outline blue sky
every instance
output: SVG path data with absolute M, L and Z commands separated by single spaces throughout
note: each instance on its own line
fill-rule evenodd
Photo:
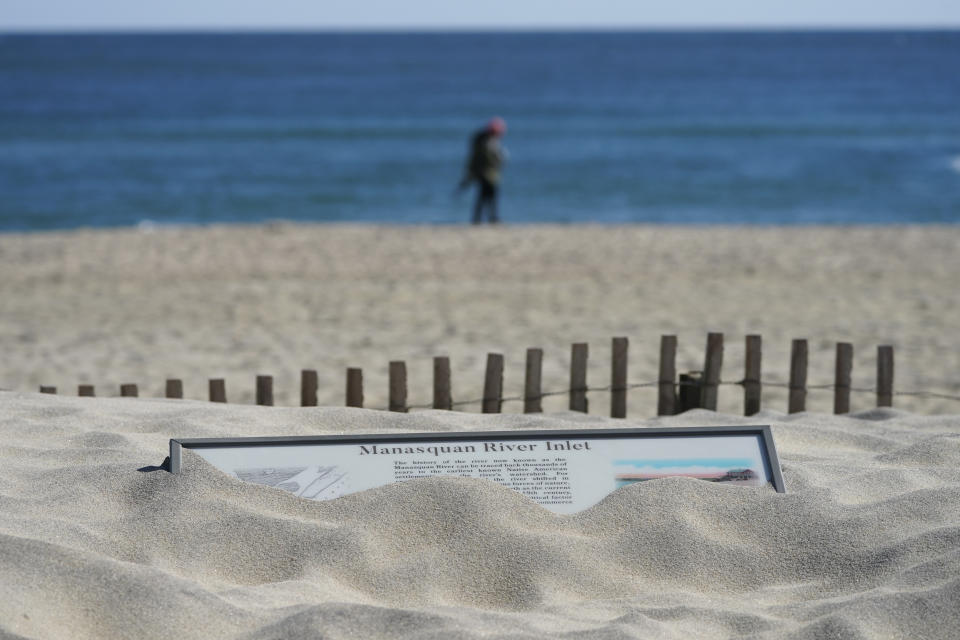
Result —
M 454 0 L 281 0 L 246 2 L 242 0 L 167 0 L 144 2 L 123 0 L 0 0 L 0 30 L 187 29 L 346 29 L 537 28 L 610 28 L 889 27 L 960 27 L 960 0 L 678 0 L 671 2 L 641 0 L 493 0 L 465 2 Z
M 648 467 L 658 469 L 675 467 L 679 468 L 690 467 L 717 468 L 727 469 L 736 468 L 747 468 L 753 465 L 753 460 L 749 458 L 679 458 L 677 459 L 634 459 L 614 460 L 613 464 L 617 466 Z

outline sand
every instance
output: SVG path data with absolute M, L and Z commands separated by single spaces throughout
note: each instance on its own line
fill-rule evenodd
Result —
M 810 384 L 832 383 L 834 342 L 849 341 L 855 346 L 854 385 L 873 387 L 877 344 L 895 345 L 897 388 L 960 395 L 959 271 L 960 227 L 810 228 L 509 227 L 493 229 L 277 225 L 0 235 L 0 473 L 0 638 L 696 638 L 957 638 L 960 612 L 960 402 L 898 394 L 894 409 L 875 409 L 872 393 L 855 393 L 851 416 L 831 416 L 832 393 L 811 389 L 807 413 L 786 415 L 783 389 L 766 386 L 761 415 L 742 418 L 742 391 L 734 385 L 721 386 L 719 413 L 698 410 L 655 419 L 655 394 L 648 387 L 630 391 L 628 420 L 607 419 L 607 394 L 591 393 L 591 415 L 565 413 L 566 396 L 545 399 L 545 415 L 523 415 L 515 401 L 503 415 L 426 411 L 405 414 L 342 408 L 345 367 L 364 367 L 367 407 L 386 405 L 387 361 L 407 361 L 411 404 L 430 402 L 432 355 L 451 356 L 455 399 L 480 397 L 486 352 L 505 353 L 507 395 L 521 392 L 525 347 L 544 348 L 544 389 L 566 387 L 570 342 L 591 344 L 590 383 L 608 385 L 611 336 L 630 337 L 630 381 L 655 381 L 660 334 L 678 335 L 680 370 L 701 368 L 706 331 L 727 334 L 723 380 L 734 383 L 743 373 L 743 335 L 764 335 L 764 379 L 786 381 L 791 338 L 810 339 Z M 319 503 L 229 477 L 187 452 L 186 472 L 176 477 L 161 468 L 170 438 L 634 426 L 772 424 L 788 493 L 685 479 L 655 480 L 622 488 L 588 511 L 561 517 L 490 481 L 451 478 L 421 479 Z M 299 370 L 314 367 L 320 378 L 320 408 L 252 406 L 255 374 L 274 374 L 278 405 L 297 404 Z M 143 396 L 161 396 L 166 377 L 183 378 L 188 400 L 114 398 L 121 382 L 137 382 Z M 204 402 L 210 377 L 225 377 L 230 405 Z M 96 384 L 98 398 L 76 398 L 77 383 Z M 59 386 L 60 396 L 35 394 L 39 384 Z
M 408 414 L 341 408 L 275 408 L 166 400 L 70 397 L 4 392 L 0 399 L 0 636 L 6 638 L 618 638 L 955 638 L 960 621 L 960 416 L 918 416 L 893 409 L 871 410 L 846 417 L 766 411 L 752 419 L 697 410 L 671 418 L 623 421 L 578 415 L 485 415 L 430 411 Z M 650 481 L 622 488 L 591 509 L 561 517 L 488 480 L 437 478 L 395 484 L 327 502 L 316 502 L 228 477 L 187 450 L 183 475 L 159 469 L 170 437 L 196 437 L 538 428 L 735 424 L 772 424 L 788 493 L 678 478 Z
M 778 228 L 613 227 L 581 226 L 474 228 L 327 226 L 278 223 L 265 226 L 93 231 L 0 236 L 0 388 L 35 392 L 40 385 L 56 385 L 61 393 L 76 394 L 78 383 L 96 384 L 98 395 L 117 396 L 120 383 L 138 383 L 142 396 L 163 396 L 166 377 L 182 378 L 187 398 L 207 399 L 207 379 L 224 377 L 230 402 L 253 403 L 256 374 L 274 375 L 276 404 L 298 405 L 300 369 L 317 369 L 322 405 L 343 406 L 346 367 L 364 369 L 366 407 L 386 407 L 388 361 L 407 362 L 410 404 L 432 402 L 432 356 L 451 357 L 454 400 L 481 398 L 487 352 L 505 355 L 505 393 L 512 397 L 522 392 L 526 347 L 544 348 L 544 390 L 567 388 L 571 342 L 587 342 L 591 348 L 589 382 L 600 387 L 610 383 L 610 338 L 629 337 L 631 382 L 656 381 L 661 334 L 678 335 L 678 370 L 701 370 L 707 331 L 726 334 L 723 380 L 733 382 L 743 378 L 744 335 L 762 334 L 764 379 L 787 382 L 791 339 L 809 339 L 810 385 L 832 384 L 836 341 L 852 342 L 855 350 L 853 381 L 857 388 L 875 387 L 877 345 L 895 346 L 897 390 L 960 393 L 960 286 L 960 227 Z M 898 395 L 894 407 L 926 414 L 957 413 L 960 401 Z M 656 413 L 656 391 L 642 387 L 630 392 L 629 414 L 644 418 Z M 719 411 L 743 413 L 742 390 L 731 385 L 721 389 Z M 811 389 L 807 408 L 831 413 L 832 392 Z M 786 411 L 785 389 L 767 386 L 764 406 Z M 854 393 L 853 410 L 875 407 L 873 393 Z M 606 394 L 594 394 L 590 400 L 593 413 L 608 414 Z M 566 396 L 545 400 L 547 411 L 567 409 Z M 503 408 L 518 413 L 523 405 L 513 401 Z

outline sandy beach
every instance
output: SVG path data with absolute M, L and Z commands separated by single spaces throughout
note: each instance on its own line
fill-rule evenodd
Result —
M 253 403 L 256 374 L 274 375 L 277 405 L 298 405 L 300 369 L 318 370 L 320 405 L 343 406 L 346 367 L 364 368 L 366 407 L 386 407 L 388 361 L 406 361 L 410 404 L 429 404 L 432 397 L 432 356 L 450 356 L 454 400 L 481 398 L 487 352 L 505 355 L 505 396 L 522 392 L 526 347 L 544 349 L 544 390 L 567 389 L 571 342 L 590 343 L 589 384 L 601 387 L 610 383 L 610 338 L 630 338 L 629 381 L 656 381 L 661 334 L 678 335 L 678 371 L 702 369 L 706 334 L 713 330 L 726 334 L 723 381 L 742 379 L 745 334 L 763 335 L 763 379 L 787 382 L 791 339 L 809 339 L 809 385 L 833 383 L 836 341 L 854 344 L 853 384 L 861 389 L 875 387 L 877 345 L 895 346 L 897 390 L 960 394 L 960 292 L 954 278 L 960 271 L 960 227 L 779 228 L 769 227 L 546 226 L 489 228 L 298 225 L 279 223 L 264 226 L 136 229 L 0 236 L 0 347 L 0 388 L 31 392 L 47 384 L 74 395 L 80 383 L 96 385 L 97 395 L 118 396 L 121 383 L 138 383 L 141 396 L 162 397 L 166 378 L 182 378 L 187 398 L 206 399 L 208 378 L 225 378 L 229 402 Z M 927 414 L 958 412 L 960 402 L 898 395 L 894 407 Z M 629 416 L 646 417 L 656 414 L 656 391 L 640 387 L 629 394 Z M 744 411 L 741 389 L 722 387 L 718 410 L 735 414 Z M 810 390 L 807 409 L 832 412 L 832 392 Z M 763 406 L 786 411 L 786 394 L 782 388 L 766 387 Z M 854 393 L 852 410 L 875 407 L 874 394 Z M 608 414 L 606 393 L 591 395 L 591 413 Z M 545 399 L 546 411 L 567 409 L 566 396 Z M 503 411 L 520 412 L 521 403 L 507 403 Z
M 132 229 L 0 236 L 0 388 L 0 638 L 784 638 L 955 638 L 960 613 L 960 402 L 898 394 L 891 409 L 876 409 L 873 393 L 854 393 L 852 415 L 832 416 L 832 392 L 811 389 L 807 412 L 787 415 L 784 389 L 765 387 L 763 412 L 744 419 L 740 387 L 721 386 L 718 412 L 699 410 L 657 419 L 655 391 L 645 388 L 630 391 L 628 420 L 609 419 L 606 393 L 590 394 L 590 415 L 566 412 L 566 395 L 546 398 L 544 415 L 520 414 L 520 403 L 506 403 L 503 415 L 423 410 L 405 414 L 343 407 L 345 367 L 364 367 L 367 407 L 386 405 L 388 360 L 407 361 L 411 404 L 430 402 L 433 355 L 450 355 L 455 399 L 480 397 L 486 352 L 505 354 L 507 396 L 521 392 L 526 347 L 544 348 L 544 390 L 566 388 L 571 342 L 590 343 L 590 384 L 609 384 L 611 336 L 630 338 L 630 382 L 656 380 L 660 334 L 679 336 L 678 369 L 700 369 L 708 330 L 726 334 L 723 381 L 743 376 L 743 335 L 764 335 L 764 380 L 786 382 L 791 338 L 810 339 L 810 385 L 832 383 L 836 341 L 854 343 L 854 386 L 874 386 L 877 344 L 896 347 L 896 388 L 960 395 L 960 336 L 957 330 L 960 229 L 953 227 L 800 228 L 510 227 L 485 229 L 276 225 L 250 227 Z M 418 479 L 319 503 L 225 475 L 190 452 L 181 476 L 162 469 L 170 438 L 742 424 L 770 424 L 777 442 L 787 493 L 686 478 L 657 479 L 625 486 L 591 509 L 562 517 L 491 481 L 462 478 Z M 296 408 L 302 368 L 318 370 L 320 408 Z M 254 375 L 274 374 L 277 407 L 253 406 Z M 206 403 L 208 378 L 225 377 L 230 404 Z M 183 378 L 187 400 L 160 400 L 167 377 Z M 140 384 L 141 398 L 114 398 L 126 381 Z M 96 384 L 98 398 L 75 397 L 77 383 Z M 57 396 L 35 393 L 39 384 L 58 386 Z

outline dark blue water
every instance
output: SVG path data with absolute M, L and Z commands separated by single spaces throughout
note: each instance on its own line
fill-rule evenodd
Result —
M 0 35 L 0 231 L 160 223 L 252 222 L 271 219 L 421 223 L 465 223 L 471 198 L 453 196 L 471 131 L 495 114 L 507 119 L 510 160 L 502 192 L 501 213 L 508 222 L 835 223 L 960 222 L 960 32 L 341 34 Z

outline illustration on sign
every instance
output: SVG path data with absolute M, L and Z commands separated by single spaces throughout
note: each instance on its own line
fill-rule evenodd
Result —
M 277 468 L 239 468 L 232 471 L 240 479 L 248 482 L 276 487 L 302 497 L 319 500 L 331 499 L 344 495 L 343 487 L 346 485 L 343 481 L 347 474 L 335 466 L 327 466 L 316 465 L 307 467 Z

